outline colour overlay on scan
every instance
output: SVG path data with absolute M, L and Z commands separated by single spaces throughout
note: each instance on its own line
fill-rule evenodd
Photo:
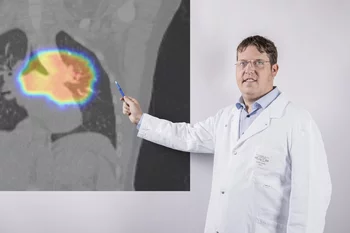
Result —
M 20 89 L 28 98 L 43 98 L 61 108 L 72 106 L 81 105 L 88 103 L 92 96 L 94 91 L 94 85 L 98 78 L 98 72 L 96 68 L 89 58 L 81 54 L 74 53 L 67 50 L 45 50 L 38 52 L 26 61 L 18 74 L 16 79 Z M 27 74 L 26 69 L 35 70 L 33 66 L 43 66 L 47 70 L 47 74 L 45 74 L 35 71 L 28 73 Z M 73 65 L 69 66 L 67 67 L 62 61 L 62 59 L 69 59 L 72 65 L 73 64 L 79 63 L 80 70 L 73 70 Z

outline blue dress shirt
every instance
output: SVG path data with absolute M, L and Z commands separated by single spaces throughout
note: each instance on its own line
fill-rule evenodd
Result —
M 250 113 L 247 112 L 247 109 L 244 103 L 242 96 L 241 96 L 236 104 L 237 109 L 242 109 L 240 117 L 239 130 L 239 137 L 241 137 L 251 124 L 263 110 L 267 108 L 280 94 L 281 93 L 275 85 L 273 89 L 273 90 L 266 94 L 260 98 L 255 102 L 251 105 L 252 108 Z

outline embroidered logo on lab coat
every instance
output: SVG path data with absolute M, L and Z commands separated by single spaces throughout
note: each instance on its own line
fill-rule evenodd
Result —
M 266 166 L 267 162 L 268 164 L 270 160 L 269 161 L 269 157 L 259 154 L 258 154 L 254 157 L 255 159 L 255 161 L 257 165 L 261 167 Z

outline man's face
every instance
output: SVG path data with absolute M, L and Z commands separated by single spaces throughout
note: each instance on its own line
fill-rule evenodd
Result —
M 278 65 L 276 64 L 272 66 L 266 53 L 260 53 L 255 46 L 248 46 L 245 50 L 238 54 L 238 59 L 236 69 L 236 78 L 237 84 L 241 92 L 243 97 L 247 100 L 255 100 L 259 98 L 271 90 L 272 90 L 274 77 L 276 76 L 278 69 Z

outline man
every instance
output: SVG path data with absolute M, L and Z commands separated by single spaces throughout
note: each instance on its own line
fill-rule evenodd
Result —
M 323 233 L 326 214 L 331 198 L 332 186 L 328 166 L 327 158 L 322 138 L 318 127 L 309 112 L 297 106 L 286 98 L 273 83 L 275 77 L 279 69 L 277 62 L 277 50 L 273 42 L 261 36 L 252 36 L 243 40 L 237 47 L 236 80 L 242 95 L 237 103 L 221 109 L 215 115 L 195 124 L 181 123 L 175 123 L 143 113 L 139 106 L 138 101 L 131 97 L 123 97 L 123 113 L 128 116 L 131 122 L 138 125 L 138 136 L 146 140 L 171 148 L 182 151 L 214 154 L 214 162 L 212 188 L 206 224 L 205 233 L 252 233 Z

